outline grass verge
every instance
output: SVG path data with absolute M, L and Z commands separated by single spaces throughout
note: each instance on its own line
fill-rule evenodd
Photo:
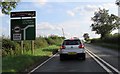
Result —
M 22 55 L 12 56 L 7 56 L 2 58 L 2 72 L 23 72 L 28 71 L 28 69 L 32 68 L 35 64 L 39 63 L 39 64 L 46 60 L 47 59 L 51 56 L 53 51 L 58 49 L 58 46 L 53 45 L 45 48 L 43 48 L 35 49 L 34 55 L 33 53 L 32 55 L 30 51 Z

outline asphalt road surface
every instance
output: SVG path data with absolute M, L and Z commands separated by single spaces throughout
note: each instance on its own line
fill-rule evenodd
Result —
M 86 60 L 68 59 L 70 60 L 60 61 L 59 56 L 59 54 L 56 54 L 52 57 L 42 64 L 35 68 L 30 72 L 28 73 L 39 72 L 104 72 L 113 73 L 111 72 L 119 73 L 119 68 L 118 61 L 119 61 L 118 59 L 120 56 L 118 52 L 117 51 L 113 51 L 113 50 L 100 47 L 87 44 L 85 45 L 86 47 Z

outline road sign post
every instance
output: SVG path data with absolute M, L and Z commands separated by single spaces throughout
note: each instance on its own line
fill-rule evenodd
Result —
M 31 53 L 34 54 L 34 41 L 32 39 L 31 44 Z
M 21 54 L 23 54 L 23 41 L 21 41 Z

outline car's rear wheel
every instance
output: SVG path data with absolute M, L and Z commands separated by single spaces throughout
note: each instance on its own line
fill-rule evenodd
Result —
M 60 55 L 60 61 L 63 61 L 65 59 L 63 55 L 61 53 Z
M 83 53 L 79 55 L 78 58 L 80 60 L 86 60 L 86 56 L 85 53 Z
M 86 56 L 85 53 L 82 57 L 82 60 L 86 60 Z
M 82 57 L 82 60 L 86 60 L 86 58 L 84 57 Z

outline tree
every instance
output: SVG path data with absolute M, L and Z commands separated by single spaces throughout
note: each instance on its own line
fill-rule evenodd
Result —
M 8 1 L 6 0 L 2 2 L 0 2 L 0 8 L 1 8 L 1 11 L 3 14 L 9 15 L 10 14 L 10 12 L 12 9 L 16 8 L 17 4 L 18 4 L 19 0 L 11 0 L 11 3 L 10 0 Z M 6 2 L 5 2 L 6 1 Z
M 94 13 L 94 17 L 91 18 L 91 19 L 93 22 L 91 26 L 92 27 L 92 31 L 96 31 L 96 34 L 100 34 L 101 35 L 101 39 L 105 38 L 106 36 L 107 38 L 107 34 L 108 35 L 114 30 L 119 28 L 120 22 L 119 24 L 120 18 L 119 17 L 113 14 L 109 15 L 108 11 L 110 10 L 102 9 L 99 8 L 99 11 L 98 11 Z
M 88 33 L 84 33 L 83 37 L 85 38 L 83 39 L 87 41 L 89 38 L 89 34 Z

